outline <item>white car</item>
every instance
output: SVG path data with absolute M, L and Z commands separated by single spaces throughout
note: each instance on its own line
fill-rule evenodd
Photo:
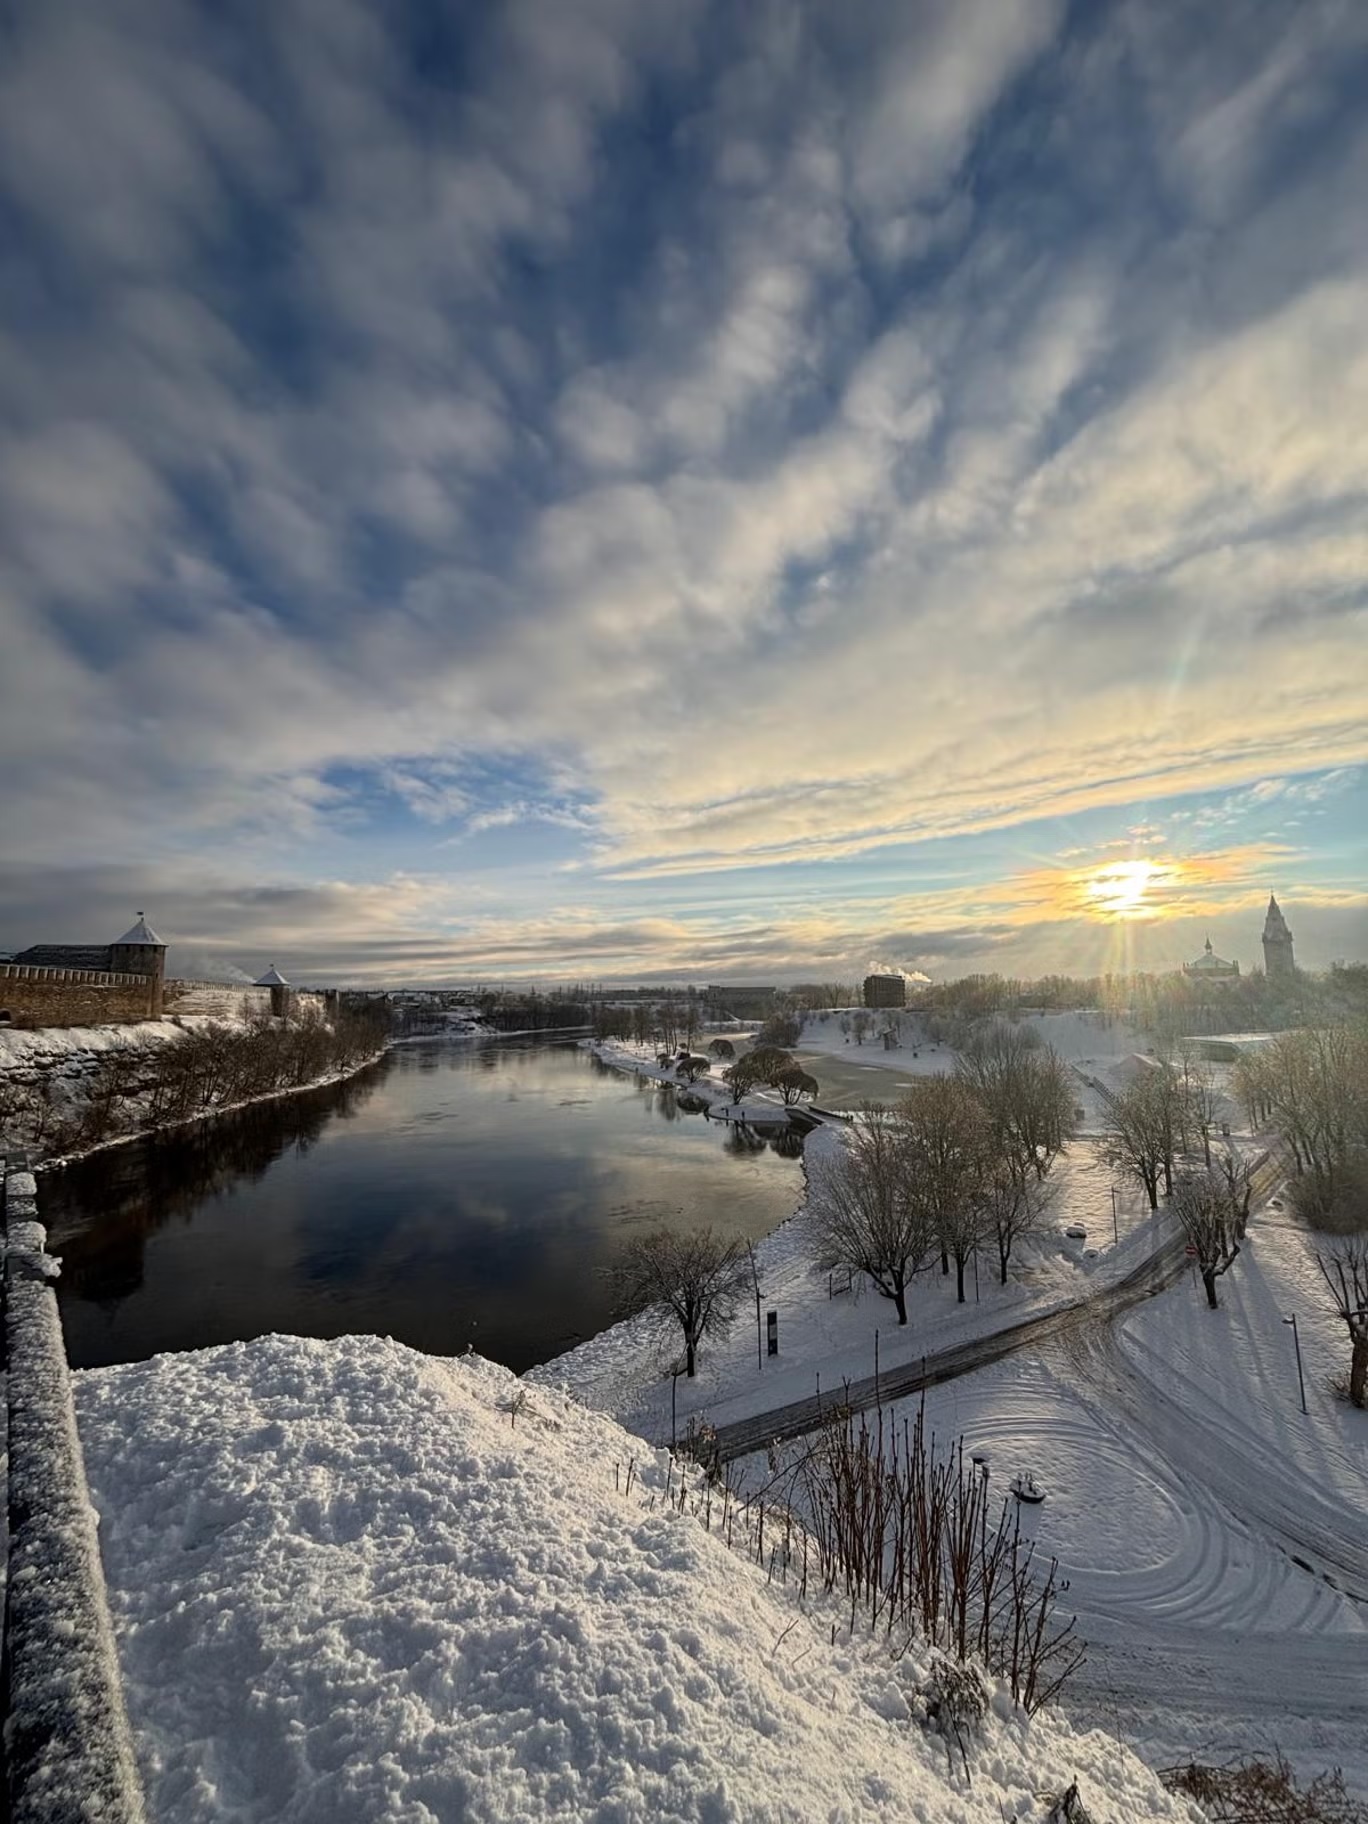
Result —
M 1081 1223 L 1072 1223 L 1065 1228 L 1064 1232 L 1067 1238 L 1082 1240 L 1086 1238 L 1087 1232 L 1086 1226 Z

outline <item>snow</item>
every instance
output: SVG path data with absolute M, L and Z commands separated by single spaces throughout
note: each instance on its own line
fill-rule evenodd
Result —
M 45 1069 L 74 1061 L 91 1060 L 107 1052 L 154 1049 L 180 1039 L 182 1028 L 210 1022 L 187 1020 L 179 1025 L 165 1018 L 160 1021 L 104 1024 L 84 1027 L 0 1028 L 0 1072 Z
M 221 1015 L 177 1015 L 159 1020 L 64 1028 L 0 1029 L 0 1079 L 9 1074 L 20 1084 L 32 1085 L 47 1077 L 58 1094 L 58 1102 L 69 1108 L 81 1102 L 85 1094 L 84 1079 L 95 1071 L 102 1056 L 115 1053 L 152 1053 L 194 1031 L 243 1025 L 240 992 L 236 1007 Z M 378 1060 L 390 1041 L 353 1067 L 328 1071 L 304 1084 L 286 1086 L 230 1104 L 221 1104 L 176 1121 L 165 1121 L 152 1128 L 136 1125 L 78 1153 L 42 1157 L 40 1169 L 52 1169 L 79 1157 L 121 1146 L 177 1126 L 186 1126 L 262 1102 L 344 1081 Z
M 149 1815 L 156 1820 L 430 1824 L 452 1820 L 695 1820 L 1038 1819 L 1073 1777 L 1097 1824 L 1192 1816 L 1136 1759 L 1100 1732 L 1078 1733 L 1059 1715 L 1023 1719 L 998 1691 L 980 1742 L 967 1747 L 972 1782 L 915 1720 L 929 1659 L 918 1645 L 900 1659 L 766 1574 L 704 1521 L 697 1488 L 682 1513 L 665 1498 L 679 1472 L 612 1422 L 475 1357 L 439 1362 L 380 1338 L 272 1338 L 76 1376 L 78 1408 Z
M 116 941 L 116 946 L 145 946 L 165 948 L 163 941 L 151 930 L 142 914 L 139 914 L 136 924 Z
M 1325 1379 L 1345 1369 L 1348 1348 L 1317 1291 L 1312 1238 L 1269 1210 L 1255 1216 L 1242 1254 L 1220 1284 L 1221 1309 L 1214 1313 L 1188 1278 L 1109 1325 L 1103 1321 L 926 1393 L 928 1425 L 988 1453 L 993 1487 L 1033 1470 L 1048 1496 L 1022 1520 L 1043 1551 L 1058 1555 L 1090 1654 L 1070 1690 L 1070 1709 L 1131 1742 L 1157 1767 L 1192 1755 L 1213 1760 L 1281 1750 L 1306 1777 L 1339 1764 L 1351 1789 L 1368 1796 L 1368 1527 L 1368 1417 L 1333 1396 Z M 1298 1311 L 1309 1413 L 1301 1414 L 1291 1332 L 1281 1318 Z M 763 1456 L 734 1467 L 753 1485 L 771 1472 Z M 911 1407 L 885 1407 L 899 1420 Z

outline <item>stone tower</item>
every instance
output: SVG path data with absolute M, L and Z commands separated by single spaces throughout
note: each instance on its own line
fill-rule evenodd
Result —
M 1270 897 L 1262 938 L 1266 976 L 1288 978 L 1295 974 L 1292 935 L 1274 896 Z
M 270 991 L 270 1004 L 271 1014 L 276 1017 L 286 1017 L 289 1013 L 291 992 L 289 984 L 273 963 L 269 968 L 253 985 L 257 987 L 267 987 Z
M 160 1019 L 162 1012 L 166 946 L 146 923 L 144 914 L 140 911 L 135 925 L 110 947 L 108 968 L 115 972 L 146 976 L 148 980 L 148 1017 Z

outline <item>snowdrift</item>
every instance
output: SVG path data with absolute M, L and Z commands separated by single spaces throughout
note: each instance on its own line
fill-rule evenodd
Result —
M 330 1343 L 274 1337 L 76 1376 L 77 1406 L 139 1754 L 154 1819 L 439 1823 L 455 1820 L 721 1820 L 1038 1819 L 1074 1777 L 1095 1824 L 1193 1816 L 1127 1751 L 1100 1733 L 1076 1734 L 1061 1716 L 1019 1717 L 1000 1692 L 965 1770 L 916 1719 L 929 1661 L 917 1648 L 898 1661 L 862 1635 L 848 1640 L 833 1611 L 804 1612 L 787 1589 L 663 1499 L 667 1461 L 604 1417 L 475 1357 L 438 1361 L 381 1338 Z

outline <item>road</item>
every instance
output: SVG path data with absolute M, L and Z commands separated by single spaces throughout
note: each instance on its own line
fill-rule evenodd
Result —
M 1173 1283 L 1187 1266 L 1182 1235 L 1170 1235 L 1157 1250 L 1117 1283 L 1099 1292 L 912 1363 L 831 1390 L 718 1428 L 716 1435 L 720 1459 L 726 1462 L 817 1429 L 837 1405 L 855 1412 L 898 1399 L 996 1362 L 1026 1346 L 1040 1344 L 1114 1316 Z
M 1173 1284 L 1187 1266 L 1182 1235 L 1170 1234 L 1156 1250 L 1121 1280 L 1096 1293 L 909 1364 L 789 1404 L 717 1428 L 716 1437 L 720 1462 L 727 1462 L 817 1429 L 837 1404 L 851 1411 L 863 1411 L 988 1366 L 1027 1346 L 1042 1344 L 1078 1332 L 1106 1331 L 1117 1314 Z M 1268 1198 L 1283 1174 L 1282 1161 L 1270 1151 L 1255 1163 L 1251 1195 L 1256 1203 Z

